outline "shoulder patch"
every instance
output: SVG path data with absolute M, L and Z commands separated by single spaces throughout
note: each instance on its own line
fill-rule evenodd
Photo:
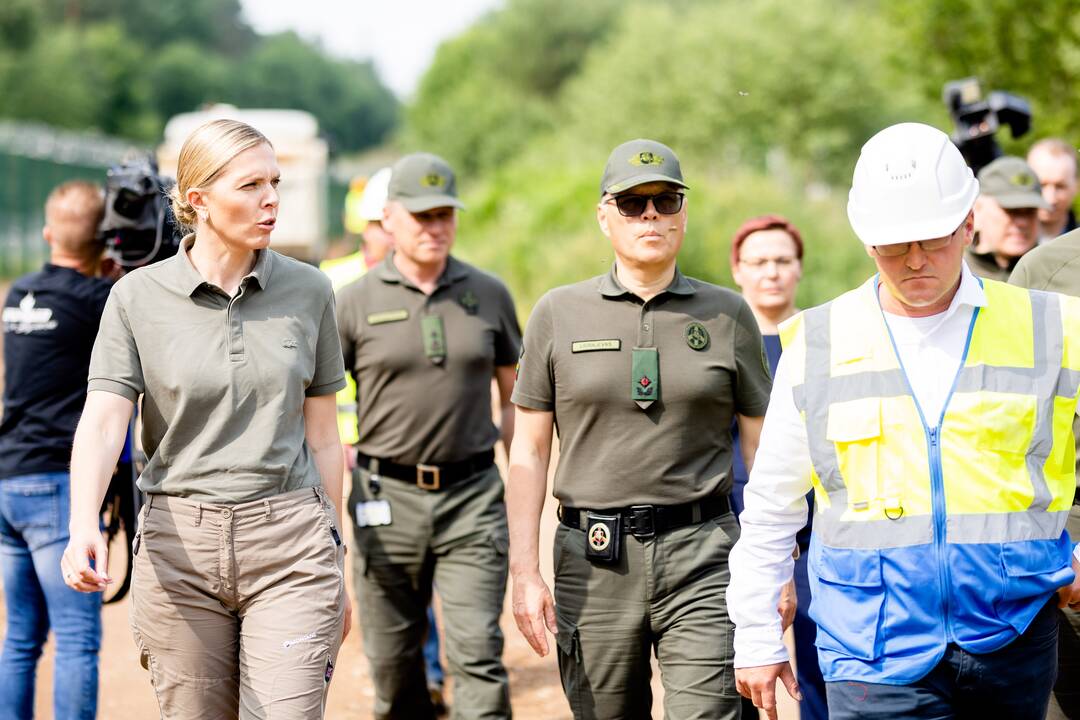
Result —
M 571 343 L 571 352 L 575 353 L 601 351 L 617 351 L 621 350 L 621 339 L 599 339 L 597 340 L 575 341 Z
M 398 309 L 369 314 L 367 317 L 368 324 L 373 325 L 402 321 L 408 319 L 410 312 L 406 309 Z

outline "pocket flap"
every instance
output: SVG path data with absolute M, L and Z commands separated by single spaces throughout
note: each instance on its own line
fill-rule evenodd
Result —
M 1020 577 L 1045 574 L 1058 572 L 1071 564 L 1071 554 L 1069 545 L 1052 540 L 1038 540 L 1007 543 L 1002 545 L 1002 562 L 1006 575 L 1010 577 Z
M 865 398 L 859 400 L 830 404 L 825 438 L 834 442 L 854 442 L 881 437 L 881 401 L 877 398 Z
M 882 586 L 881 559 L 880 550 L 859 550 L 840 548 L 824 548 L 810 557 L 819 579 L 833 584 L 857 587 L 878 587 Z

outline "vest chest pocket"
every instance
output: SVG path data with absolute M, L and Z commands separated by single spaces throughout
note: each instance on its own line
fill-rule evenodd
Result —
M 849 510 L 857 512 L 870 510 L 873 502 L 881 497 L 880 447 L 882 439 L 881 402 L 879 398 L 866 398 L 847 402 L 834 403 L 829 406 L 826 437 L 835 446 L 838 468 L 847 490 L 847 499 Z
M 811 617 L 819 624 L 819 630 L 815 643 L 818 647 L 865 660 L 874 660 L 881 655 L 883 640 L 882 633 L 885 590 L 882 575 L 880 551 L 872 549 L 862 550 L 820 547 L 812 548 L 809 563 L 818 583 L 812 585 Z

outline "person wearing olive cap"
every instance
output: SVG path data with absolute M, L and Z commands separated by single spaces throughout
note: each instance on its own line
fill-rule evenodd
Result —
M 546 656 L 553 633 L 563 687 L 575 718 L 647 718 L 651 716 L 650 657 L 654 650 L 662 672 L 665 718 L 737 718 L 741 709 L 732 671 L 731 624 L 727 613 L 728 555 L 739 530 L 731 508 L 732 420 L 738 418 L 745 463 L 751 466 L 771 381 L 753 311 L 737 293 L 682 275 L 676 264 L 687 226 L 686 185 L 677 156 L 668 146 L 649 140 L 634 140 L 613 149 L 604 172 L 596 212 L 600 229 L 611 242 L 615 258 L 609 273 L 546 293 L 528 321 L 513 400 L 517 408 L 508 487 L 514 615 L 519 629 L 537 653 Z M 554 598 L 540 575 L 537 544 L 555 421 L 561 442 L 553 492 L 560 505 L 555 541 Z
M 414 152 L 393 165 L 383 223 L 394 238 L 394 248 L 384 261 L 338 293 L 337 319 L 347 368 L 357 380 L 359 442 L 349 507 L 353 517 L 357 559 L 354 567 L 364 644 L 375 687 L 375 718 L 434 718 L 421 653 L 433 583 L 438 585 L 444 620 L 444 646 L 454 686 L 453 718 L 510 718 L 508 677 L 501 660 L 503 637 L 499 625 L 507 574 L 507 530 L 502 480 L 494 463 L 493 447 L 500 438 L 508 448 L 514 431 L 509 400 L 521 338 L 513 302 L 503 282 L 451 256 L 460 208 L 455 175 L 447 163 L 435 155 Z M 492 422 L 491 384 L 494 376 L 500 395 L 501 428 Z
M 1038 210 L 1050 207 L 1043 198 L 1038 177 L 1025 161 L 1017 157 L 1005 156 L 995 160 L 983 168 L 978 175 L 981 193 L 974 206 L 976 239 L 975 244 L 967 250 L 965 257 L 972 270 L 977 276 L 1005 282 L 1019 259 L 1037 245 L 1039 236 Z
M 1064 530 L 1074 492 L 1072 419 L 1080 396 L 1080 300 L 974 277 L 962 256 L 971 241 L 979 183 L 945 133 L 924 124 L 905 123 L 885 128 L 864 145 L 854 173 L 848 204 L 849 222 L 879 270 L 865 284 L 823 305 L 801 312 L 780 326 L 783 347 L 754 466 L 744 496 L 741 537 L 733 550 L 729 600 L 735 624 L 735 665 L 739 689 L 775 719 L 778 678 L 792 696 L 799 696 L 774 606 L 791 574 L 796 535 L 807 521 L 806 493 L 813 488 L 815 512 L 808 561 L 819 663 L 825 680 L 830 719 L 979 717 L 1042 720 L 1056 671 L 1057 605 L 1080 606 L 1080 555 Z

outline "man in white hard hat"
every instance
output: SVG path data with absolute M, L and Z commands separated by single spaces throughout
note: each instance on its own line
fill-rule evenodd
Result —
M 361 248 L 352 254 L 323 261 L 319 268 L 330 277 L 335 291 L 363 275 L 367 269 L 382 261 L 393 244 L 393 236 L 382 226 L 383 210 L 386 203 L 392 168 L 384 167 L 377 171 L 362 185 L 362 189 L 351 188 L 346 197 L 343 217 L 346 233 L 361 236 Z M 355 426 L 350 433 L 355 436 Z
M 797 315 L 780 328 L 784 346 L 745 499 L 741 538 L 733 550 L 728 604 L 735 624 L 735 668 L 740 691 L 776 718 L 775 683 L 779 678 L 794 697 L 799 693 L 781 637 L 781 620 L 776 610 L 782 586 L 791 579 L 796 533 L 806 524 L 806 492 L 813 487 L 816 507 L 809 561 L 819 663 L 826 680 L 830 718 L 1003 717 L 1042 720 L 1056 670 L 1056 605 L 1080 605 L 1079 562 L 1064 527 L 1074 492 L 1072 420 L 1080 393 L 1080 300 L 975 278 L 962 257 L 972 238 L 977 181 L 945 134 L 924 124 L 906 123 L 887 128 L 866 142 L 856 167 L 848 207 L 849 220 L 879 272 L 856 290 Z

